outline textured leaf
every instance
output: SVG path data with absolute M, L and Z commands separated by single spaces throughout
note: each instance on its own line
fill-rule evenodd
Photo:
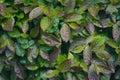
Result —
M 118 48 L 118 45 L 114 40 L 110 39 L 109 40 L 108 39 L 106 43 L 111 47 L 114 48 Z
M 40 50 L 40 53 L 39 53 L 42 58 L 49 61 L 49 54 L 45 51 Z
M 29 11 L 30 13 L 31 7 L 32 6 L 26 6 L 28 7 L 23 7 L 21 8 L 24 12 L 26 15 Z
M 69 26 L 67 24 L 63 24 L 60 30 L 60 34 L 62 39 L 66 42 L 68 42 L 70 38 L 70 34 L 71 34 Z
M 70 69 L 71 65 L 71 60 L 70 59 L 63 61 L 59 66 L 60 73 L 61 72 L 66 72 Z
M 56 40 L 56 37 L 52 35 L 45 34 L 43 35 L 42 35 L 41 39 L 42 37 L 42 39 L 47 45 L 51 46 L 55 46 L 59 44 L 60 44 L 60 42 L 57 38 Z
M 29 15 L 29 19 L 31 20 L 37 17 L 42 14 L 43 10 L 43 8 L 41 7 L 37 7 L 35 8 L 31 11 Z
M 79 39 L 81 40 L 76 40 L 71 43 L 70 48 L 69 48 L 71 52 L 75 53 L 79 53 L 83 51 L 84 47 L 84 43 L 85 45 L 84 40 L 85 39 Z
M 11 19 L 7 19 L 2 25 L 3 30 L 8 31 L 13 31 L 15 21 L 14 18 L 9 18 Z
M 68 0 L 67 4 L 66 2 L 65 11 L 68 13 L 73 12 L 76 4 L 76 1 L 74 0 Z
M 25 50 L 21 48 L 20 44 L 16 43 L 15 43 L 16 55 L 19 56 L 23 57 L 25 54 Z
M 112 5 L 108 5 L 107 9 L 106 7 L 106 12 L 112 14 L 115 12 L 119 12 L 118 11 L 116 7 Z
M 30 62 L 34 62 L 32 61 L 37 58 L 38 54 L 38 51 L 37 46 L 33 45 L 35 46 L 30 47 L 28 51 L 28 57 L 27 57 Z
M 16 64 L 15 66 L 14 64 L 14 70 L 18 78 L 23 79 L 24 79 L 23 71 L 21 66 Z
M 33 38 L 36 38 L 38 36 L 39 32 L 39 26 L 32 28 L 30 32 L 30 36 Z
M 41 76 L 45 77 L 43 78 L 51 78 L 56 76 L 60 73 L 59 72 L 58 70 L 49 70 Z
M 107 51 L 103 50 L 99 51 L 96 52 L 97 57 L 101 59 L 102 60 L 106 60 L 107 61 L 111 56 Z
M 99 80 L 99 75 L 96 74 L 98 73 L 95 73 L 93 65 L 91 65 L 88 72 L 88 76 L 89 80 Z
M 3 15 L 5 14 L 6 10 L 6 5 L 4 3 L 0 3 L 0 14 Z
M 29 64 L 24 66 L 29 70 L 34 71 L 38 69 L 39 67 L 37 65 L 33 64 Z
M 57 60 L 58 56 L 61 52 L 61 50 L 59 49 L 55 49 L 54 51 L 50 53 L 49 57 L 50 61 L 50 63 L 53 63 Z
M 73 30 L 77 30 L 81 29 L 80 26 L 75 23 L 69 23 L 70 28 L 75 29 Z
M 50 24 L 50 19 L 48 17 L 44 17 L 41 19 L 40 26 L 41 28 L 44 32 L 49 28 Z
M 113 24 L 112 35 L 115 41 L 117 41 L 120 36 L 120 27 L 119 29 L 118 25 L 115 24 L 114 26 Z
M 108 74 L 112 73 L 112 71 L 110 67 L 108 66 L 107 65 L 104 61 L 97 60 L 93 60 L 92 63 L 93 63 L 97 73 L 98 75 L 100 72 L 103 73 Z
M 20 37 L 20 33 L 17 29 L 13 29 L 13 31 L 8 32 L 8 35 L 11 37 L 16 38 Z
M 29 25 L 27 21 L 25 21 L 22 26 L 22 30 L 24 34 L 25 33 L 28 31 L 29 27 Z
M 93 5 L 95 6 L 90 6 L 88 9 L 89 13 L 94 17 L 96 17 L 98 14 L 99 10 L 99 6 L 97 5 Z
M 91 34 L 93 34 L 95 29 L 94 25 L 89 21 L 88 20 L 88 25 L 86 27 L 87 31 Z
M 66 15 L 65 16 L 65 22 L 73 22 L 78 21 L 82 19 L 82 16 L 79 14 L 74 13 L 70 13 Z
M 84 63 L 85 61 L 86 65 L 89 65 L 91 63 L 92 57 L 92 53 L 90 47 L 87 45 L 84 50 L 83 53 Z
M 16 4 L 20 4 L 24 2 L 24 0 L 14 0 L 15 5 Z

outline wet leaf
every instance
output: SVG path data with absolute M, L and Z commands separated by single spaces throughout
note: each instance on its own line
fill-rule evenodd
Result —
M 67 24 L 63 24 L 60 30 L 60 34 L 62 39 L 66 42 L 68 42 L 70 38 L 70 34 L 71 34 L 69 26 Z
M 45 32 L 49 27 L 51 23 L 50 24 L 50 19 L 47 17 L 43 17 L 40 22 L 40 25 L 41 29 Z
M 41 7 L 37 7 L 33 9 L 32 10 L 29 15 L 29 19 L 31 20 L 37 17 L 42 14 L 43 10 L 43 8 Z
M 92 52 L 89 46 L 87 45 L 84 50 L 83 53 L 84 63 L 85 61 L 86 65 L 89 65 L 91 63 L 92 57 Z
M 3 30 L 8 31 L 13 31 L 15 21 L 14 18 L 9 18 L 11 19 L 7 19 L 2 25 Z
M 60 42 L 56 37 L 52 35 L 44 34 L 45 35 L 41 35 L 43 36 L 41 37 L 44 42 L 48 45 L 51 46 L 55 46 L 59 44 L 60 44 Z

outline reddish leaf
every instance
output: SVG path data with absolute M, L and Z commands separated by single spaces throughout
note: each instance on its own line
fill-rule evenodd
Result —
M 29 27 L 29 25 L 27 21 L 26 20 L 23 24 L 22 29 L 23 33 L 26 33 L 28 31 Z
M 99 80 L 99 74 L 98 76 L 94 70 L 94 66 L 92 65 L 91 65 L 88 72 L 88 76 L 89 80 Z
M 62 72 L 66 72 L 70 69 L 71 65 L 71 59 L 66 59 L 68 60 L 64 60 L 59 66 L 60 71 Z
M 70 34 L 71 34 L 69 26 L 67 24 L 63 24 L 60 30 L 60 34 L 62 38 L 65 42 L 69 42 L 68 41 L 70 38 Z
M 4 3 L 0 3 L 0 14 L 3 15 L 4 15 L 4 14 L 6 10 L 6 5 Z
M 23 80 L 24 78 L 22 67 L 19 65 L 15 64 L 14 66 L 14 70 L 18 78 L 19 78 Z
M 76 4 L 76 1 L 74 0 L 68 0 L 67 4 L 66 2 L 65 11 L 68 13 L 73 12 Z
M 90 47 L 87 45 L 84 50 L 83 53 L 84 63 L 85 61 L 86 65 L 89 65 L 91 63 L 92 57 L 92 53 Z
M 14 23 L 15 23 L 15 19 L 13 18 L 9 18 L 11 19 L 7 19 L 2 25 L 3 30 L 8 31 L 13 31 Z
M 102 60 L 106 60 L 107 61 L 111 56 L 107 51 L 103 50 L 99 51 L 97 51 L 95 52 L 98 58 L 100 58 Z
M 118 25 L 114 24 L 116 25 L 113 25 L 112 34 L 115 41 L 117 41 L 120 36 L 120 27 L 119 29 Z
M 37 7 L 35 8 L 31 11 L 29 15 L 29 19 L 31 20 L 37 17 L 42 14 L 43 10 L 43 7 Z
M 26 15 L 29 11 L 30 13 L 31 7 L 31 6 L 26 6 L 28 7 L 22 7 L 21 10 L 23 10 Z
M 51 46 L 55 46 L 59 44 L 60 44 L 60 42 L 56 37 L 52 35 L 44 34 L 45 35 L 41 35 L 43 36 L 41 37 L 44 42 L 48 45 Z
M 49 56 L 50 62 L 51 63 L 53 63 L 57 60 L 58 56 L 61 52 L 61 50 L 57 48 L 58 49 L 56 49 L 52 52 L 51 52 Z
M 89 21 L 88 22 L 88 23 L 86 27 L 87 31 L 91 34 L 93 34 L 95 29 L 94 25 Z

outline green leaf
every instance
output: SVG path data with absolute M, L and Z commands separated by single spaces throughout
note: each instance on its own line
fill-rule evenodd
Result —
M 59 66 L 60 73 L 61 72 L 66 72 L 70 69 L 71 65 L 71 59 L 66 59 L 68 60 L 64 60 Z
M 3 24 L 2 22 L 2 26 L 3 30 L 8 31 L 13 31 L 15 20 L 14 18 L 9 18 L 11 19 L 7 19 Z
M 65 20 L 64 18 L 65 22 L 73 22 L 78 21 L 82 19 L 82 16 L 79 14 L 74 13 L 70 13 L 66 15 L 65 16 Z
M 19 31 L 17 31 L 19 30 L 14 28 L 13 31 L 8 32 L 8 34 L 10 37 L 17 38 L 21 36 Z
M 59 72 L 58 70 L 49 70 L 41 76 L 44 78 L 51 78 L 56 76 L 60 73 Z
M 111 56 L 107 51 L 103 50 L 100 50 L 102 51 L 97 51 L 95 52 L 98 58 L 100 58 L 102 60 L 106 60 L 107 62 L 108 58 L 109 60 Z
M 16 55 L 19 56 L 23 57 L 25 54 L 25 50 L 21 48 L 20 44 L 16 43 L 15 43 Z
M 29 70 L 34 71 L 38 69 L 39 67 L 35 64 L 29 64 L 24 66 Z
M 38 50 L 36 45 L 32 46 L 28 49 L 28 54 L 27 59 L 32 63 L 34 59 L 36 59 L 38 55 Z
M 30 32 L 30 36 L 33 38 L 36 38 L 38 36 L 39 32 L 39 26 L 32 28 Z
M 49 18 L 47 17 L 42 17 L 42 18 L 40 22 L 40 26 L 43 31 L 44 32 L 48 29 L 51 23 Z

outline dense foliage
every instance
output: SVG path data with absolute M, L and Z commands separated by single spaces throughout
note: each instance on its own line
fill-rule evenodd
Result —
M 0 80 L 120 80 L 120 0 L 0 0 Z

